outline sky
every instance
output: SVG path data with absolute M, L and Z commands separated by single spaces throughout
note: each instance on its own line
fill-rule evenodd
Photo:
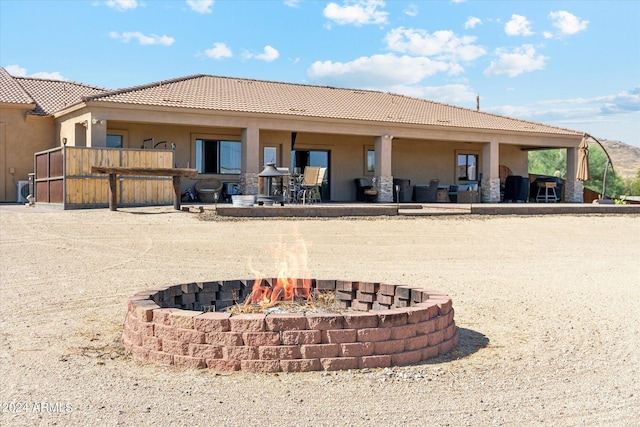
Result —
M 0 65 L 13 75 L 68 80 L 114 90 L 196 74 L 204 74 L 391 92 L 475 109 L 477 95 L 483 111 L 586 132 L 599 139 L 618 140 L 640 148 L 640 1 L 497 1 L 471 0 L 385 1 L 381 0 L 329 1 L 295 0 L 72 0 L 0 0 Z

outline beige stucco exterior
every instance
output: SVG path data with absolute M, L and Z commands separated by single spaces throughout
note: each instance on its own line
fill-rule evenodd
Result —
M 30 104 L 0 104 L 0 201 L 10 201 L 15 202 L 17 198 L 17 182 L 28 180 L 28 174 L 34 171 L 34 153 L 43 150 L 56 146 L 56 126 L 53 118 L 29 115 L 26 113 L 34 107 Z
M 0 199 L 6 201 L 15 200 L 15 182 L 26 179 L 33 170 L 33 153 L 61 145 L 102 148 L 107 146 L 107 135 L 122 135 L 123 148 L 150 148 L 164 142 L 159 148 L 169 148 L 175 143 L 175 167 L 194 167 L 196 160 L 195 146 L 197 138 L 239 141 L 242 147 L 241 175 L 216 175 L 222 182 L 238 182 L 246 193 L 255 193 L 257 174 L 264 168 L 264 147 L 276 147 L 278 167 L 291 167 L 292 136 L 295 132 L 295 150 L 320 150 L 330 152 L 329 179 L 331 201 L 356 201 L 355 177 L 378 178 L 379 185 L 387 186 L 378 201 L 391 201 L 390 187 L 393 178 L 409 179 L 412 185 L 427 184 L 433 179 L 438 179 L 441 186 L 465 184 L 456 180 L 456 160 L 458 154 L 474 154 L 478 156 L 478 169 L 482 176 L 483 201 L 499 202 L 499 165 L 506 165 L 517 175 L 526 176 L 528 172 L 528 148 L 567 148 L 567 171 L 575 171 L 580 134 L 519 132 L 481 128 L 464 128 L 441 125 L 428 125 L 293 115 L 204 109 L 103 101 L 89 98 L 44 117 L 26 115 L 33 105 L 2 105 L 0 131 L 0 165 L 3 171 L 0 189 Z M 367 150 L 375 150 L 375 173 L 366 171 Z M 182 184 L 184 190 L 195 182 L 185 179 Z

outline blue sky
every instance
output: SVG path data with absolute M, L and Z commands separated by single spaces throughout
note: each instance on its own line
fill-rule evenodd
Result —
M 268 1 L 211 0 L 86 0 L 60 1 L 0 0 L 0 64 L 14 75 L 63 79 L 114 89 L 196 74 L 205 74 L 378 90 L 415 96 L 475 109 L 478 94 L 481 110 L 583 131 L 596 137 L 640 145 L 640 1 L 484 1 L 480 0 L 404 1 L 363 0 L 349 1 L 272 0 Z

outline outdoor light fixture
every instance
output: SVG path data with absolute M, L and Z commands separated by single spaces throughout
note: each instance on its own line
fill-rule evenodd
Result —
M 78 123 L 78 124 L 83 126 L 86 127 L 88 126 L 88 124 L 87 120 L 85 120 L 83 121 Z
M 105 121 L 104 119 L 92 119 L 92 124 L 96 125 L 98 124 L 102 125 L 106 122 Z

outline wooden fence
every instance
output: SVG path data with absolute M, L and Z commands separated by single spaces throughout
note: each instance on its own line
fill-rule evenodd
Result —
M 174 164 L 174 152 L 170 150 L 154 150 L 78 147 L 62 147 L 37 153 L 34 160 L 35 176 L 35 193 L 36 203 L 60 204 L 66 209 L 109 206 L 109 189 L 108 174 L 91 174 L 91 166 L 154 168 L 172 168 Z M 173 203 L 174 188 L 171 177 L 121 176 L 118 183 L 118 206 L 146 205 L 164 205 Z

